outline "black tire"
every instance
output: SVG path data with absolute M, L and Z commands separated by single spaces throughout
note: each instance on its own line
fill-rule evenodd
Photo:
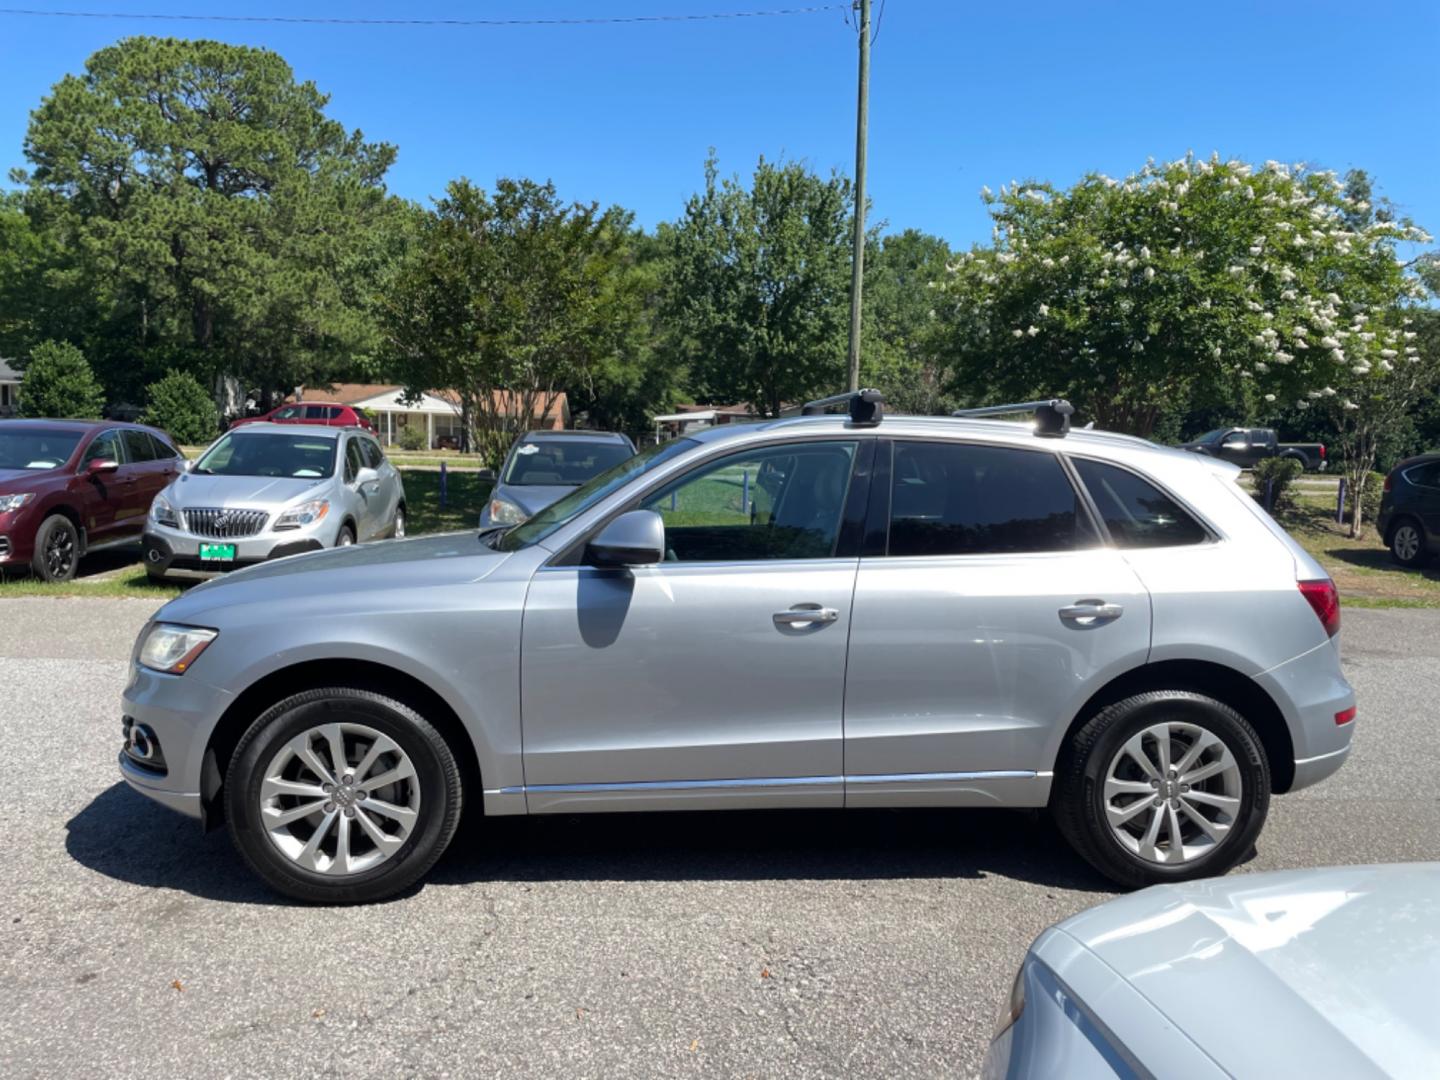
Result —
M 1221 875 L 1249 857 L 1267 815 L 1271 788 L 1270 769 L 1260 740 L 1249 723 L 1230 706 L 1200 694 L 1178 689 L 1141 693 L 1106 707 L 1075 731 L 1060 754 L 1050 808 L 1061 832 L 1080 855 L 1105 876 L 1122 885 L 1135 887 Z M 1241 783 L 1240 802 L 1228 832 L 1211 850 L 1183 862 L 1164 864 L 1146 859 L 1124 846 L 1111 829 L 1105 810 L 1104 787 L 1108 767 L 1127 741 L 1152 725 L 1167 721 L 1194 725 L 1221 739 L 1238 767 Z
M 461 776 L 451 749 L 439 731 L 409 705 L 374 692 L 347 687 L 329 687 L 296 694 L 271 707 L 250 726 L 235 749 L 225 777 L 226 819 L 233 841 L 248 865 L 271 887 L 288 897 L 312 903 L 341 904 L 369 903 L 392 897 L 416 883 L 442 855 L 458 827 L 462 802 Z M 421 797 L 415 823 L 403 846 L 376 866 L 353 874 L 323 874 L 302 867 L 279 850 L 260 820 L 264 768 L 285 743 L 316 725 L 337 722 L 362 724 L 391 738 L 408 756 L 415 769 Z
M 1398 520 L 1391 526 L 1387 544 L 1393 560 L 1399 565 L 1409 568 L 1416 568 L 1425 564 L 1429 558 L 1423 526 L 1412 518 L 1406 517 Z
M 354 528 L 348 524 L 342 526 L 337 536 L 335 547 L 340 547 L 353 545 L 356 541 L 356 534 Z
M 54 514 L 43 521 L 36 533 L 34 553 L 32 557 L 32 571 L 41 579 L 48 582 L 63 582 L 72 580 L 76 574 L 80 558 L 80 546 L 79 533 L 74 523 L 61 514 Z

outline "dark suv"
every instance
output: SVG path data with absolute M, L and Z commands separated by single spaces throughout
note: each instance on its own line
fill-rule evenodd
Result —
M 79 561 L 87 552 L 138 540 L 144 528 L 151 501 L 182 469 L 183 459 L 167 436 L 158 430 L 133 424 L 60 420 L 4 420 L 0 422 L 0 569 L 28 565 L 45 581 L 64 581 L 74 577 Z
M 1377 519 L 1377 528 L 1395 560 L 1403 566 L 1419 566 L 1440 549 L 1440 453 L 1430 453 L 1403 460 L 1386 476 L 1380 510 Z

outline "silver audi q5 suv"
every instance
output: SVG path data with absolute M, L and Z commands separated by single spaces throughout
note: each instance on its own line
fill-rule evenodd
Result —
M 1237 486 L 1235 466 L 1119 435 L 1068 429 L 1068 405 L 1040 405 L 1033 422 L 882 416 L 875 393 L 846 396 L 849 412 L 719 428 L 646 449 L 517 526 L 307 554 L 243 570 L 170 601 L 140 633 L 123 702 L 122 776 L 138 791 L 211 826 L 225 822 L 247 863 L 278 891 L 309 900 L 355 903 L 390 895 L 419 879 L 449 844 L 461 814 L 802 807 L 1048 807 L 1078 853 L 1126 886 L 1221 874 L 1251 853 L 1272 796 L 1313 784 L 1338 769 L 1350 751 L 1356 700 L 1339 667 L 1339 598 L 1324 571 Z

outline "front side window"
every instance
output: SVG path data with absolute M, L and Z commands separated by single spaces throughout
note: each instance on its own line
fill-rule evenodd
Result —
M 345 452 L 345 467 L 344 480 L 347 484 L 355 482 L 359 472 L 365 465 L 358 439 L 353 438 L 347 441 Z
M 278 432 L 254 432 L 241 427 L 221 437 L 196 463 L 194 471 L 201 474 L 306 478 L 324 478 L 333 475 L 335 467 L 336 443 L 334 439 L 303 434 L 289 434 Z
M 830 558 L 834 554 L 857 444 L 850 442 L 807 442 L 746 450 L 711 462 L 647 497 L 641 508 L 657 511 L 666 523 L 667 561 L 741 561 Z
M 894 449 L 888 554 L 893 557 L 1002 554 L 1068 551 L 1094 544 L 1098 539 L 1060 462 L 1051 453 L 995 446 L 931 442 L 896 442 Z
M 1206 530 L 1172 499 L 1146 480 L 1125 469 L 1091 460 L 1076 458 L 1073 463 L 1107 527 L 1116 546 L 1124 548 L 1142 548 L 1199 544 L 1209 539 Z
M 85 453 L 81 463 L 81 469 L 85 468 L 93 461 L 105 460 L 120 463 L 124 461 L 118 431 L 110 430 L 101 433 L 90 444 Z

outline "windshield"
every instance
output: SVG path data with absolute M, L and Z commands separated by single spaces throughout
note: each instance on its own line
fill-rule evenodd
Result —
M 197 462 L 194 469 L 196 473 L 235 476 L 260 476 L 298 478 L 326 478 L 334 473 L 337 440 L 305 434 L 271 433 L 257 433 L 241 431 L 228 433 L 215 443 Z
M 610 441 L 592 441 L 580 439 L 556 439 L 542 442 L 524 442 L 516 447 L 501 482 L 513 486 L 579 486 L 634 455 L 626 444 Z
M 26 428 L 18 430 L 0 431 L 0 469 L 41 470 L 56 468 L 64 464 L 71 456 L 83 433 L 63 430 Z
M 499 550 L 512 551 L 527 547 L 544 539 L 578 515 L 604 499 L 633 479 L 686 452 L 698 445 L 694 439 L 678 439 L 647 448 L 594 478 L 521 524 L 506 531 L 494 544 Z

